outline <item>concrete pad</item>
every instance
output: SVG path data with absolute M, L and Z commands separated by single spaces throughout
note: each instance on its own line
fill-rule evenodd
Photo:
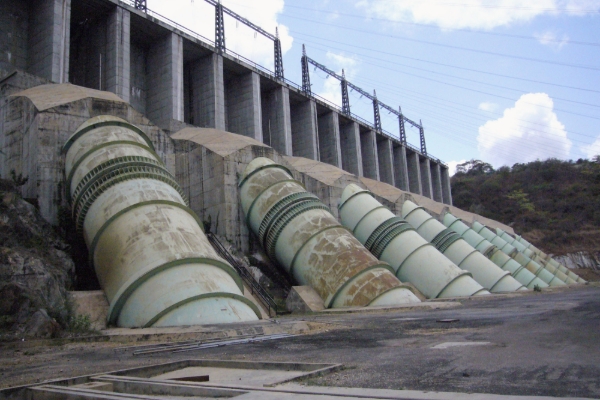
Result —
M 168 380 L 178 378 L 193 377 L 205 375 L 209 375 L 209 382 L 217 384 L 237 384 L 255 386 L 260 386 L 273 384 L 295 378 L 304 375 L 304 371 L 267 370 L 265 369 L 247 369 L 208 367 L 190 367 L 154 376 L 150 379 L 159 380 Z
M 323 300 L 314 289 L 308 286 L 293 286 L 286 300 L 286 308 L 293 313 L 296 312 L 304 313 L 309 312 L 317 312 L 325 309 Z
M 490 342 L 485 342 L 481 341 L 483 342 L 446 342 L 430 347 L 433 349 L 444 349 L 456 347 L 477 346 L 484 346 L 493 344 Z
M 115 94 L 110 92 L 95 90 L 66 83 L 64 84 L 50 84 L 37 86 L 14 94 L 10 97 L 28 97 L 39 111 L 43 111 L 54 107 L 90 97 L 117 102 L 126 103 Z
M 105 295 L 101 289 L 97 291 L 82 291 L 68 292 L 69 299 L 72 301 L 73 307 L 73 311 L 76 316 L 89 316 L 92 330 L 101 330 L 107 328 L 106 322 L 107 318 L 109 305 Z

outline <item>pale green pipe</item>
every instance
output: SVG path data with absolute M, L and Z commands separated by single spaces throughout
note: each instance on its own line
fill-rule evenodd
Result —
M 566 267 L 558 262 L 548 254 L 547 254 L 529 242 L 521 236 L 516 235 L 515 240 L 521 244 L 535 253 L 546 265 L 550 265 L 558 269 L 565 274 L 576 283 L 586 283 L 587 281 L 582 278 Z
M 522 254 L 514 247 L 498 236 L 482 224 L 475 220 L 472 225 L 472 229 L 479 234 L 499 247 L 504 252 L 510 256 L 550 286 L 564 286 L 566 283 L 547 270 L 541 265 Z
M 446 227 L 432 216 L 423 208 L 408 200 L 402 205 L 402 216 L 424 239 L 433 244 L 436 248 L 457 265 L 461 269 L 471 272 L 473 279 L 492 293 L 511 292 L 526 288 L 512 277 L 510 273 L 501 269 L 473 247 L 452 230 Z
M 502 269 L 510 272 L 516 280 L 531 290 L 536 286 L 543 288 L 548 287 L 548 284 L 544 282 L 523 266 L 503 252 L 497 247 L 469 227 L 460 219 L 450 213 L 446 213 L 443 219 L 444 225 L 458 233 L 465 240 Z
M 572 279 L 559 268 L 555 266 L 537 258 L 537 254 L 532 250 L 526 247 L 522 244 L 516 240 L 506 232 L 501 229 L 497 228 L 496 232 L 498 236 L 505 240 L 516 248 L 523 254 L 537 262 L 541 265 L 547 270 L 563 281 L 568 284 L 572 284 L 576 283 L 576 280 Z
M 67 194 L 71 203 L 77 230 L 82 231 L 99 281 L 109 301 L 108 322 L 123 327 L 152 327 L 237 322 L 258 320 L 260 313 L 256 305 L 244 297 L 242 281 L 232 266 L 218 256 L 206 238 L 195 213 L 187 207 L 181 189 L 155 152 L 152 143 L 140 129 L 119 118 L 108 116 L 99 116 L 86 121 L 65 144 L 65 173 L 67 177 Z
M 388 209 L 380 204 L 369 191 L 365 190 L 354 184 L 349 184 L 342 194 L 339 206 L 339 214 L 343 225 L 350 229 L 359 241 L 364 244 L 378 258 L 389 263 L 394 269 L 398 278 L 412 284 L 428 298 L 442 298 L 479 295 L 486 295 L 491 294 L 472 278 L 470 273 L 459 268 L 417 233 L 407 222 L 396 216 Z
M 277 263 L 300 284 L 312 287 L 322 298 L 327 308 L 395 305 L 420 302 L 407 285 L 403 285 L 393 274 L 393 269 L 387 264 L 378 260 L 336 220 L 329 210 L 315 195 L 308 193 L 301 183 L 293 179 L 291 171 L 267 158 L 259 157 L 250 162 L 240 178 L 240 192 L 242 209 L 247 223 L 270 258 Z

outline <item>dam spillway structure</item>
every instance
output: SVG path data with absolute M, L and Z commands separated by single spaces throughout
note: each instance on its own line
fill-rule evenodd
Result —
M 403 285 L 394 275 L 392 267 L 376 258 L 342 226 L 337 221 L 326 206 L 315 196 L 305 190 L 301 183 L 295 180 L 289 170 L 267 158 L 259 157 L 249 163 L 239 181 L 242 210 L 250 229 L 256 234 L 261 245 L 271 259 L 277 263 L 300 284 L 312 287 L 323 299 L 326 308 L 333 308 L 353 306 L 381 306 L 421 302 L 408 287 Z
M 496 265 L 464 240 L 461 236 L 438 221 L 423 208 L 407 199 L 402 206 L 402 217 L 427 241 L 431 243 L 443 254 L 460 268 L 471 273 L 474 280 L 493 293 L 511 292 L 526 289 L 523 285 L 514 279 L 509 271 L 503 270 Z
M 506 254 L 514 259 L 550 286 L 563 286 L 567 284 L 553 273 L 525 255 L 517 250 L 518 249 L 511 245 L 494 233 L 484 225 L 475 220 L 472 225 L 472 229 L 498 247 Z
M 420 236 L 408 222 L 398 217 L 376 200 L 370 192 L 355 184 L 350 184 L 345 189 L 342 195 L 339 206 L 339 212 L 342 224 L 348 228 L 376 257 L 392 265 L 398 278 L 402 281 L 411 283 L 428 298 L 445 298 L 491 294 L 471 277 L 471 273 L 461 269 L 441 253 L 432 245 Z
M 496 228 L 496 234 L 514 246 L 520 251 L 525 254 L 532 253 L 529 257 L 540 263 L 551 271 L 559 270 L 555 274 L 568 284 L 579 283 L 585 283 L 586 281 L 570 270 L 556 261 L 549 255 L 545 253 L 521 237 L 522 236 L 513 237 L 503 230 Z
M 462 220 L 447 212 L 443 218 L 444 226 L 459 234 L 464 240 L 502 269 L 510 272 L 514 278 L 526 287 L 532 289 L 536 287 L 545 288 L 549 285 L 540 279 L 518 262 L 503 252 L 497 247 L 465 224 Z
M 180 187 L 155 152 L 152 143 L 140 129 L 117 117 L 99 115 L 83 123 L 64 145 L 67 192 L 72 208 L 72 214 L 78 231 L 82 231 L 99 281 L 109 302 L 108 322 L 121 327 L 155 327 L 248 321 L 257 320 L 260 312 L 254 304 L 243 296 L 243 283 L 234 268 L 218 256 L 208 241 L 194 212 L 188 208 Z

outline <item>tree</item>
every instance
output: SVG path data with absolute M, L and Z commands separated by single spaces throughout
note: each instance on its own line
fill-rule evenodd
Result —
M 474 176 L 477 175 L 488 175 L 494 172 L 494 169 L 491 164 L 483 162 L 484 161 L 478 160 L 473 159 L 471 160 L 457 165 L 456 174 L 462 174 Z

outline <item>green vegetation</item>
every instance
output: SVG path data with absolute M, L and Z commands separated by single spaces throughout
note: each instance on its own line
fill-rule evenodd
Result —
M 515 231 L 543 249 L 558 255 L 576 251 L 597 251 L 600 245 L 600 156 L 596 156 L 593 160 L 564 161 L 555 159 L 505 166 L 495 170 L 491 165 L 479 160 L 472 160 L 457 166 L 457 172 L 452 178 L 453 201 L 455 206 L 502 222 L 513 227 Z

